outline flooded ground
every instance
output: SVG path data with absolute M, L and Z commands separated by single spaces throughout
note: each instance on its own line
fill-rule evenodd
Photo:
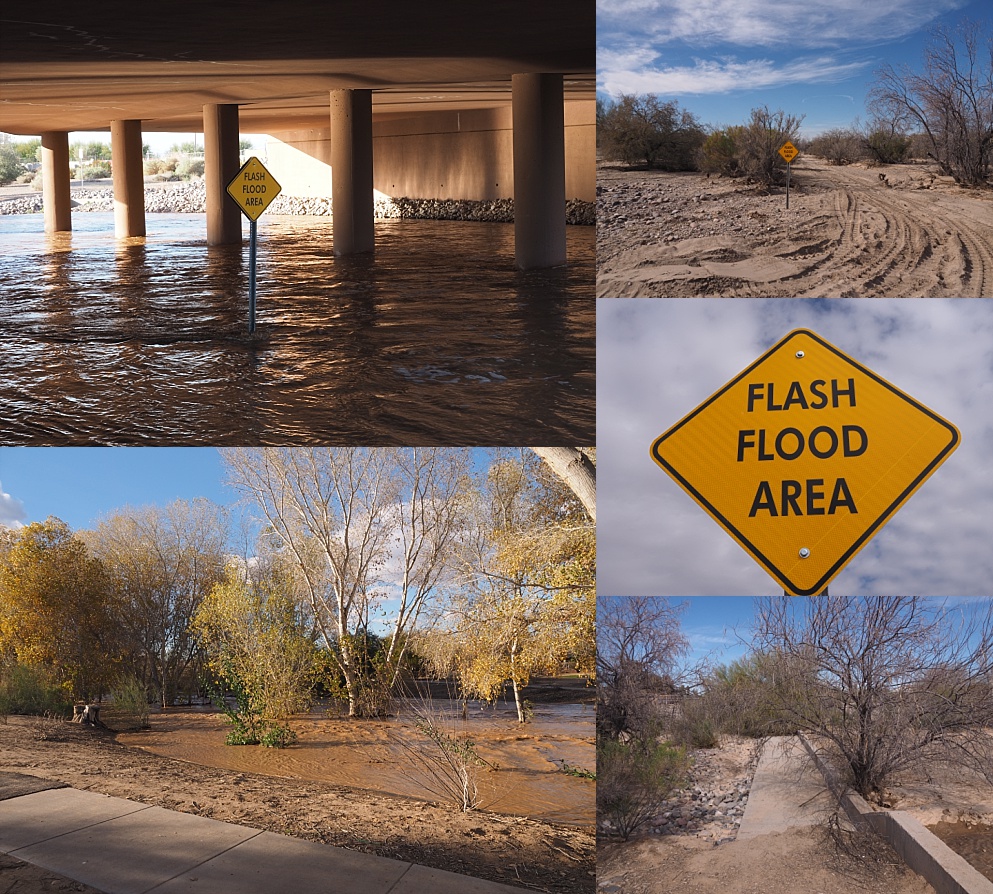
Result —
M 594 432 L 595 370 L 594 227 L 568 227 L 569 267 L 523 273 L 514 269 L 513 225 L 446 221 L 377 221 L 375 256 L 334 259 L 328 219 L 273 216 L 261 219 L 258 255 L 258 327 L 255 339 L 247 335 L 248 247 L 206 247 L 203 215 L 151 215 L 145 239 L 115 240 L 112 214 L 75 215 L 73 233 L 45 236 L 41 214 L 0 216 L 0 443 L 66 445 L 355 443 L 376 444 L 516 444 L 535 437 L 548 443 L 591 443 Z
M 928 828 L 953 850 L 963 857 L 982 874 L 993 881 L 993 827 L 985 825 L 971 824 L 960 821 L 954 823 L 942 821 Z
M 422 742 L 430 755 L 432 749 L 412 726 L 410 711 L 402 711 L 399 721 L 348 721 L 318 713 L 294 719 L 292 726 L 299 736 L 298 744 L 282 750 L 248 746 L 226 746 L 223 741 L 229 727 L 222 715 L 172 708 L 151 718 L 149 731 L 118 734 L 118 742 L 164 756 L 233 771 L 326 782 L 433 801 L 441 799 L 425 788 L 426 777 L 414 768 L 403 743 Z M 471 707 L 464 723 L 454 703 L 435 701 L 433 708 L 449 735 L 469 736 L 478 754 L 488 765 L 479 769 L 480 807 L 499 813 L 529 817 L 567 825 L 593 827 L 595 811 L 595 781 L 563 773 L 563 764 L 589 770 L 595 770 L 595 704 L 535 705 L 533 721 L 520 726 L 510 706 L 498 706 L 496 710 Z

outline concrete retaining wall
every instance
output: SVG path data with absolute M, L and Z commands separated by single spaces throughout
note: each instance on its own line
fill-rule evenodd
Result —
M 386 196 L 489 201 L 513 197 L 513 159 L 511 109 L 507 108 L 427 113 L 417 116 L 383 117 L 374 121 L 374 189 Z M 331 186 L 329 128 L 271 134 L 273 138 L 267 145 L 267 166 L 289 196 L 330 196 Z M 595 102 L 565 102 L 565 152 L 566 198 L 595 202 Z
M 876 810 L 857 794 L 847 789 L 832 768 L 825 763 L 801 734 L 800 739 L 824 777 L 828 787 L 856 826 L 867 824 L 889 842 L 909 867 L 928 881 L 938 894 L 993 894 L 993 883 L 951 849 L 910 814 L 904 811 Z

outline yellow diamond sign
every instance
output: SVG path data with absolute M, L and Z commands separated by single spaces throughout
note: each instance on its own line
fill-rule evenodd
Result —
M 792 595 L 818 595 L 955 449 L 961 437 L 953 425 L 809 330 L 792 331 L 734 379 L 653 442 L 651 457 Z
M 228 193 L 234 200 L 242 211 L 250 220 L 255 221 L 278 195 L 282 187 L 255 156 L 249 158 L 236 175 L 228 184 L 226 188 Z
M 778 151 L 779 153 L 788 164 L 792 162 L 797 156 L 799 152 L 793 144 L 788 140 Z

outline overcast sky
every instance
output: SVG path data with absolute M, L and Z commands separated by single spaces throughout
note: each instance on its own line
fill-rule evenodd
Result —
M 993 330 L 993 302 L 964 299 L 832 299 L 828 300 L 602 299 L 598 303 L 598 590 L 603 594 L 706 595 L 764 595 L 781 591 L 772 577 L 658 467 L 649 456 L 651 442 L 745 368 L 793 328 L 809 328 L 958 427 L 963 439 L 958 449 L 829 585 L 833 593 L 905 592 L 927 595 L 982 595 L 993 589 Z
M 988 0 L 746 0 L 597 0 L 597 90 L 601 96 L 654 93 L 677 101 L 707 124 L 718 126 L 743 123 L 751 108 L 764 105 L 807 117 L 802 130 L 807 135 L 851 124 L 856 115 L 865 118 L 864 102 L 875 70 L 887 63 L 920 68 L 928 29 L 936 24 L 953 25 L 965 18 L 991 20 Z

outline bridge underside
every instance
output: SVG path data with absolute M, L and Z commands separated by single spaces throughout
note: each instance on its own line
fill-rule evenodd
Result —
M 514 113 L 514 176 L 503 176 L 504 184 L 546 181 L 549 159 L 534 156 L 544 154 L 549 119 L 561 130 L 561 105 L 571 108 L 564 120 L 588 119 L 581 150 L 570 150 L 572 165 L 589 163 L 589 189 L 593 178 L 595 4 L 570 0 L 498 0 L 484 4 L 455 4 L 447 0 L 317 3 L 294 0 L 264 6 L 204 4 L 181 7 L 113 1 L 94 7 L 57 2 L 21 7 L 0 19 L 0 132 L 29 135 L 108 130 L 118 121 L 139 121 L 142 132 L 207 131 L 204 111 L 236 105 L 239 132 L 272 134 L 333 129 L 332 97 L 353 90 L 362 102 L 371 101 L 372 127 L 378 131 L 406 120 L 405 132 L 417 132 L 414 121 L 439 122 L 458 112 Z M 551 201 L 544 193 L 523 198 L 530 207 Z M 136 164 L 125 155 L 114 167 Z M 360 135 L 355 152 L 370 142 Z

